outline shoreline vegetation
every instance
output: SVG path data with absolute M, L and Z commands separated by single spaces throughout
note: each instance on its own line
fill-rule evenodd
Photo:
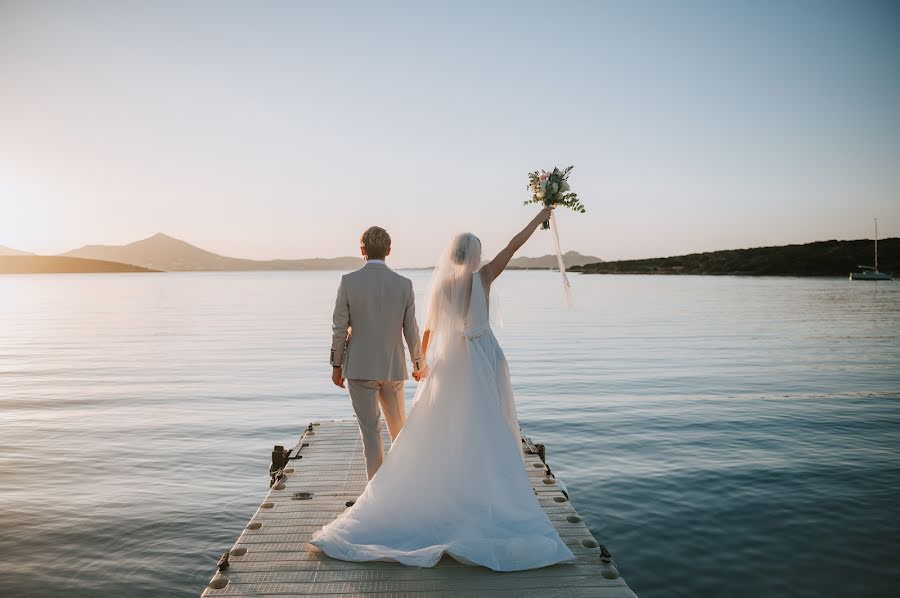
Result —
M 846 277 L 861 265 L 874 266 L 874 241 L 869 239 L 846 241 L 831 240 L 802 244 L 716 251 L 669 257 L 603 262 L 573 267 L 570 271 L 588 274 L 648 274 L 671 275 L 730 275 L 749 276 Z M 878 240 L 879 271 L 900 274 L 900 237 Z

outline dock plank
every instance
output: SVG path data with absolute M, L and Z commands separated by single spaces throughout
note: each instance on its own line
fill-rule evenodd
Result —
M 486 596 L 631 598 L 635 596 L 609 559 L 601 559 L 601 548 L 538 455 L 532 442 L 523 436 L 526 452 L 524 465 L 541 506 L 578 562 L 518 572 L 495 572 L 483 567 L 466 566 L 446 556 L 434 568 L 416 568 L 390 562 L 344 562 L 310 549 L 307 542 L 315 532 L 347 509 L 345 503 L 361 494 L 366 484 L 365 464 L 356 420 L 340 420 L 310 424 L 297 442 L 300 458 L 292 459 L 285 469 L 285 478 L 271 488 L 229 552 L 229 567 L 213 576 L 202 597 L 286 596 L 433 597 Z M 312 499 L 300 500 L 295 494 L 299 492 L 312 492 Z M 385 449 L 391 442 L 384 431 Z

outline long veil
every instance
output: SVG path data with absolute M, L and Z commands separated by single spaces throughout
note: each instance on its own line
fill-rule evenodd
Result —
M 449 346 L 464 335 L 466 317 L 471 297 L 473 275 L 479 268 L 481 261 L 481 242 L 473 233 L 462 233 L 454 236 L 442 253 L 434 269 L 429 295 L 425 329 L 430 331 L 429 351 L 438 359 L 445 354 Z

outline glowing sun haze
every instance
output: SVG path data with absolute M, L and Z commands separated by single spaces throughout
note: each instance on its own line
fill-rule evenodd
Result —
M 482 238 L 490 255 L 536 212 L 523 206 L 529 170 L 575 163 L 572 186 L 583 197 L 589 213 L 559 215 L 563 248 L 611 259 L 667 255 L 708 250 L 871 236 L 872 217 L 878 216 L 882 236 L 900 235 L 900 6 L 895 2 L 609 2 L 545 3 L 58 2 L 4 0 L 0 13 L 0 245 L 49 254 L 89 243 L 124 244 L 161 231 L 225 255 L 262 259 L 356 255 L 360 231 L 373 223 L 385 227 L 395 240 L 391 260 L 396 265 L 429 265 L 453 232 L 470 229 Z M 551 253 L 550 236 L 537 234 L 525 248 L 526 256 Z

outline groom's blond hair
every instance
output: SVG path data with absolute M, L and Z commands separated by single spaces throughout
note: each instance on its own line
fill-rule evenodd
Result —
M 368 259 L 384 259 L 390 250 L 391 244 L 391 238 L 385 229 L 377 226 L 373 226 L 364 231 L 361 236 L 360 243 L 365 250 L 366 255 Z

